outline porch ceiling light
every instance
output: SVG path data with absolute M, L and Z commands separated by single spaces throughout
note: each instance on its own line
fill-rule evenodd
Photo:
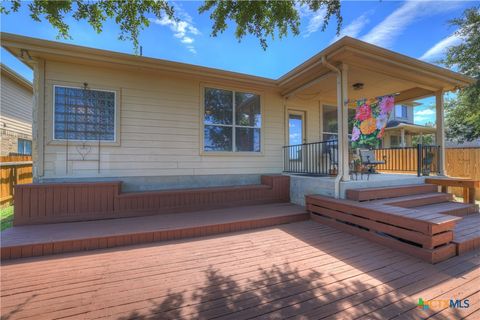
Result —
M 353 89 L 355 90 L 359 90 L 363 89 L 364 85 L 363 83 L 356 83 L 352 85 Z

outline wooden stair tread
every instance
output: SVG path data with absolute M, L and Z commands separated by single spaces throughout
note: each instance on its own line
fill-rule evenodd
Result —
M 387 216 L 393 216 L 416 221 L 432 224 L 441 224 L 462 219 L 459 217 L 433 213 L 426 213 L 424 214 L 416 210 L 376 203 L 368 202 L 366 203 L 343 199 L 336 199 L 320 195 L 307 195 L 307 203 L 311 200 L 318 200 L 325 204 L 331 204 L 332 206 L 326 206 L 330 209 L 336 210 L 335 205 L 348 206 L 355 209 L 354 213 L 361 216 L 361 208 Z M 420 219 L 416 216 L 422 217 Z
M 21 226 L 13 227 L 1 232 L 1 259 L 8 259 L 87 250 L 109 247 L 176 239 L 195 237 L 262 227 L 307 220 L 309 216 L 304 207 L 288 203 L 272 203 L 274 204 L 259 205 L 200 211 L 131 218 L 110 219 L 93 221 Z
M 366 201 L 375 200 L 405 196 L 418 194 L 429 193 L 437 191 L 438 187 L 432 184 L 409 184 L 411 185 L 406 185 L 390 187 L 374 188 L 368 188 L 350 189 L 346 191 L 347 199 L 351 200 L 360 201 Z
M 437 192 L 431 192 L 433 193 L 428 193 L 412 195 L 393 198 L 385 199 L 374 201 L 374 203 L 381 203 L 385 205 L 393 206 L 397 206 L 405 208 L 414 208 L 419 206 L 432 204 L 451 201 L 454 197 L 450 194 Z
M 403 196 L 391 198 L 376 200 L 370 202 L 373 203 L 391 203 L 410 200 L 414 200 L 428 198 L 440 197 L 441 198 L 447 198 L 451 199 L 453 197 L 450 195 L 445 193 L 437 192 L 431 192 L 427 193 L 419 194 Z
M 480 214 L 476 213 L 463 217 L 462 220 L 457 223 L 454 230 L 454 237 L 452 241 L 456 246 L 457 255 L 463 254 L 470 251 L 475 250 L 480 248 Z
M 466 203 L 462 203 L 450 201 L 444 202 L 426 205 L 413 208 L 419 210 L 426 212 L 432 212 L 453 215 L 460 216 L 464 216 L 473 214 L 478 212 L 478 205 Z

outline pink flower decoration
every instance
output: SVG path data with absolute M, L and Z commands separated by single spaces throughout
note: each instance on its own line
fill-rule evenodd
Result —
M 371 109 L 369 105 L 365 104 L 364 104 L 357 109 L 355 119 L 358 120 L 363 121 L 371 117 Z
M 381 98 L 380 107 L 380 113 L 382 114 L 386 114 L 390 113 L 393 109 L 394 105 L 394 97 L 392 96 L 385 96 Z

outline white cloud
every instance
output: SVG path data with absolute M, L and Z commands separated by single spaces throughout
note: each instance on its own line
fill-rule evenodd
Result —
M 193 44 L 195 40 L 194 36 L 200 35 L 200 31 L 194 26 L 193 21 L 190 15 L 178 6 L 176 9 L 180 17 L 180 19 L 176 21 L 165 16 L 160 19 L 151 19 L 156 24 L 162 26 L 169 27 L 173 34 L 175 38 L 179 39 L 181 43 L 186 44 L 186 48 L 191 52 L 195 54 L 197 52 Z
M 185 38 L 184 36 L 181 40 L 181 42 L 186 44 L 190 44 L 194 42 L 194 39 L 190 37 L 185 36 Z
M 356 37 L 359 35 L 362 30 L 370 21 L 367 16 L 369 14 L 365 13 L 355 19 L 349 24 L 344 28 L 343 28 L 338 36 L 335 36 L 332 42 L 334 42 L 341 38 L 345 36 Z
M 188 45 L 187 48 L 191 53 L 196 54 L 197 52 L 194 46 L 190 45 Z
M 426 109 L 422 110 L 416 111 L 414 113 L 415 116 L 429 116 L 435 114 L 435 111 L 431 109 Z
M 299 11 L 301 12 L 301 16 L 303 15 L 309 17 L 309 21 L 307 27 L 307 29 L 303 36 L 304 38 L 308 37 L 313 33 L 317 32 L 323 26 L 326 13 L 326 9 L 322 7 L 318 11 L 314 12 L 305 12 Z
M 394 43 L 397 37 L 400 36 L 409 25 L 426 17 L 440 13 L 449 11 L 462 5 L 463 5 L 461 1 L 430 1 L 412 0 L 404 3 L 397 9 L 389 15 L 381 22 L 368 32 L 362 39 L 367 42 L 387 48 L 391 47 Z
M 463 41 L 461 37 L 458 35 L 454 33 L 454 34 L 448 37 L 443 39 L 437 43 L 423 54 L 419 59 L 427 61 L 433 61 L 442 58 L 443 56 L 446 52 L 449 47 L 454 46 L 459 44 Z

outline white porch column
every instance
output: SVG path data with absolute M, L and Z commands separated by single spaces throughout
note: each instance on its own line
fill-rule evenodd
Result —
M 342 110 L 342 116 L 339 120 L 338 123 L 342 122 L 342 126 L 339 125 L 339 131 L 341 127 L 341 132 L 338 133 L 342 135 L 342 139 L 340 139 L 344 142 L 340 145 L 342 149 L 342 158 L 339 158 L 339 165 L 342 165 L 343 169 L 343 173 L 342 178 L 343 181 L 350 181 L 349 166 L 349 149 L 348 126 L 348 67 L 346 64 L 342 64 L 341 69 L 340 67 L 341 72 L 342 104 L 339 106 Z
M 401 144 L 400 142 L 401 147 L 405 147 L 406 146 L 405 141 L 405 130 L 403 127 L 401 130 Z
M 443 90 L 440 90 L 435 93 L 436 103 L 436 144 L 440 146 L 439 159 L 439 175 L 445 175 L 445 141 L 444 118 L 444 100 L 443 98 L 444 94 Z

